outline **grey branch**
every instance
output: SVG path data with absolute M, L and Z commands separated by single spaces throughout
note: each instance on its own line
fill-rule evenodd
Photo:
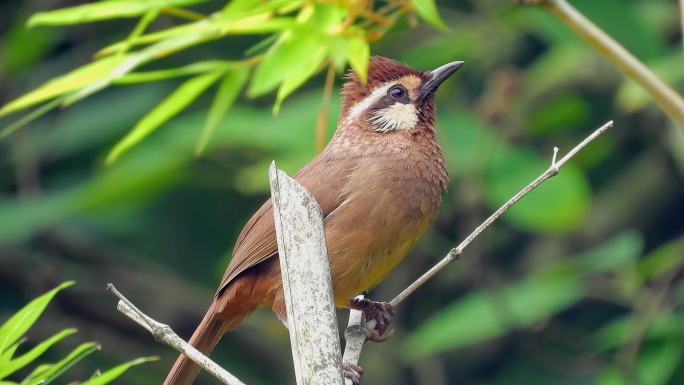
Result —
M 457 247 L 452 249 L 444 258 L 400 293 L 389 303 L 396 307 L 416 290 L 454 260 L 459 258 L 467 246 L 494 222 L 521 199 L 544 182 L 559 173 L 561 167 L 585 147 L 608 129 L 614 125 L 612 119 L 596 130 L 573 148 L 559 160 L 557 160 L 558 148 L 555 147 L 549 168 L 511 198 L 492 214 L 460 243 Z M 375 326 L 375 319 L 362 324 L 361 317 L 352 310 L 346 334 L 346 343 L 343 362 L 358 364 L 363 344 L 368 334 Z
M 272 163 L 269 173 L 280 264 L 294 366 L 298 385 L 343 385 L 341 358 L 341 351 L 324 229 L 322 213 L 316 200 L 304 187 L 281 171 Z
M 349 318 L 348 325 L 345 331 L 345 348 L 342 360 L 345 363 L 349 363 L 358 364 L 363 349 L 363 345 L 374 328 L 376 321 L 374 320 L 364 323 L 363 322 L 363 315 L 361 311 L 352 309 L 349 313 Z M 345 385 L 353 385 L 351 378 L 345 378 Z M 364 295 L 360 295 L 356 298 L 364 298 Z
M 159 322 L 146 315 L 121 293 L 117 290 L 113 284 L 108 284 L 106 289 L 119 298 L 117 309 L 122 313 L 137 323 L 144 328 L 154 336 L 155 340 L 173 348 L 186 356 L 224 384 L 229 385 L 245 385 L 244 383 L 182 339 L 167 325 Z

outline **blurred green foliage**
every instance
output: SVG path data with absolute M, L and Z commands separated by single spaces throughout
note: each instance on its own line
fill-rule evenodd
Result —
M 548 167 L 555 145 L 561 155 L 603 122 L 614 118 L 616 127 L 588 147 L 557 176 L 524 199 L 467 250 L 461 259 L 406 301 L 393 325 L 397 335 L 385 344 L 366 347 L 362 361 L 365 383 L 422 384 L 522 384 L 677 385 L 684 382 L 684 283 L 684 135 L 651 102 L 647 94 L 551 16 L 536 8 L 517 7 L 500 0 L 471 0 L 460 2 L 399 1 L 377 2 L 372 10 L 389 9 L 390 25 L 360 13 L 347 25 L 345 19 L 366 2 L 212 1 L 154 1 L 60 2 L 69 11 L 51 10 L 55 3 L 35 0 L 0 4 L 0 98 L 4 105 L 3 127 L 25 126 L 0 142 L 0 312 L 11 312 L 33 297 L 70 278 L 81 282 L 48 308 L 45 317 L 63 329 L 74 324 L 90 339 L 100 341 L 106 350 L 72 368 L 68 374 L 83 379 L 96 369 L 138 356 L 161 355 L 163 364 L 147 364 L 126 375 L 126 384 L 158 383 L 176 355 L 117 313 L 103 283 L 113 281 L 145 310 L 187 337 L 199 320 L 228 261 L 229 251 L 244 222 L 267 196 L 267 166 L 273 158 L 291 174 L 316 154 L 317 115 L 325 103 L 325 73 L 331 62 L 338 75 L 348 64 L 360 70 L 369 52 L 393 57 L 418 69 L 430 69 L 455 59 L 467 64 L 437 95 L 437 128 L 452 180 L 436 223 L 407 260 L 370 297 L 388 300 L 463 238 L 495 208 Z M 572 4 L 618 40 L 678 91 L 684 89 L 680 24 L 676 2 L 661 0 L 572 0 Z M 257 313 L 220 345 L 214 358 L 250 384 L 294 383 L 286 333 L 266 310 Z M 44 355 L 57 363 L 77 347 L 68 347 L 57 344 Z M 333 96 L 325 127 L 334 127 L 340 104 Z M 46 341 L 54 329 L 38 323 L 35 331 Z M 95 20 L 99 22 L 65 27 L 47 27 Z M 431 25 L 416 24 L 416 14 Z M 122 153 L 112 165 L 104 161 Z M 345 30 L 333 40 L 328 33 Z

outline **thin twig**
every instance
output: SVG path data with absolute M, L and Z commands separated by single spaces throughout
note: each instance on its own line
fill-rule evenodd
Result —
M 325 139 L 325 135 L 327 131 L 327 121 L 331 96 L 334 83 L 335 73 L 335 66 L 331 61 L 327 71 L 322 103 L 318 116 L 316 130 L 316 150 L 319 151 L 323 150 Z
M 113 284 L 108 284 L 106 289 L 120 299 L 116 309 L 137 323 L 151 333 L 157 341 L 169 346 L 173 348 L 186 356 L 220 381 L 225 384 L 230 385 L 245 385 L 244 383 L 178 336 L 168 325 L 159 322 L 146 315 L 121 293 L 117 290 Z
M 621 45 L 592 22 L 565 0 L 513 0 L 518 3 L 530 5 L 539 5 L 555 16 L 589 44 L 598 50 L 602 55 L 627 76 L 641 85 L 651 96 L 656 104 L 675 122 L 684 130 L 684 98 L 660 79 L 645 65 Z
M 612 119 L 596 130 L 573 148 L 559 160 L 557 160 L 558 150 L 555 146 L 550 167 L 511 198 L 492 214 L 457 246 L 450 251 L 444 258 L 396 296 L 390 303 L 393 307 L 398 305 L 452 261 L 458 259 L 465 249 L 476 238 L 511 207 L 530 192 L 547 180 L 558 174 L 561 167 L 591 142 L 613 125 Z M 345 333 L 346 343 L 343 359 L 344 363 L 357 364 L 363 344 L 368 334 L 356 332 L 352 331 Z M 362 325 L 359 318 L 352 309 L 350 313 L 350 320 L 347 330 L 353 329 L 366 330 L 370 333 L 375 327 L 375 320 L 371 320 Z
M 680 10 L 680 16 L 681 30 L 681 34 L 683 49 L 684 47 L 684 0 L 680 0 L 679 2 Z
M 562 166 L 582 149 L 597 137 L 613 125 L 613 121 L 609 121 L 595 131 L 567 153 L 564 157 L 557 161 L 556 160 L 558 149 L 554 147 L 554 152 L 551 164 L 548 169 L 506 202 L 479 226 L 455 248 L 450 251 L 441 261 L 405 289 L 390 302 L 394 306 L 398 305 L 417 289 L 449 263 L 458 258 L 466 247 L 504 213 L 526 195 L 537 187 L 542 183 L 557 174 Z

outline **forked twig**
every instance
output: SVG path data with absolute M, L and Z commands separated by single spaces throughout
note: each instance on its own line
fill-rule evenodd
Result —
M 613 125 L 612 119 L 596 130 L 573 148 L 559 160 L 557 160 L 558 148 L 555 146 L 550 167 L 511 198 L 492 214 L 456 247 L 450 250 L 444 258 L 396 296 L 390 303 L 393 307 L 398 305 L 452 261 L 458 259 L 467 246 L 503 214 L 525 196 L 544 182 L 559 173 L 561 167 L 591 142 Z M 375 319 L 362 324 L 360 312 L 351 309 L 350 314 L 350 321 L 346 333 L 346 344 L 342 362 L 354 364 L 358 363 L 363 345 L 370 332 L 375 328 Z M 346 384 L 350 385 L 352 383 L 347 379 Z
M 245 385 L 244 383 L 177 335 L 170 326 L 159 322 L 148 316 L 139 309 L 110 283 L 107 286 L 107 290 L 120 299 L 116 309 L 137 323 L 151 333 L 157 341 L 169 346 L 183 354 L 226 385 Z

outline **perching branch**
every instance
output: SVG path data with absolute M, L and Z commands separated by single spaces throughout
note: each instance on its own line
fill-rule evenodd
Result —
M 541 6 L 564 23 L 579 36 L 595 48 L 608 60 L 622 72 L 642 86 L 651 96 L 657 105 L 675 122 L 684 129 L 684 98 L 660 79 L 645 65 L 616 41 L 588 19 L 581 13 L 565 0 L 514 0 L 516 3 Z
M 362 351 L 364 343 L 370 335 L 372 330 L 375 326 L 376 321 L 373 320 L 363 324 L 363 313 L 359 310 L 351 309 L 349 313 L 349 319 L 347 328 L 345 330 L 345 348 L 342 359 L 342 363 L 349 363 L 358 364 Z M 345 377 L 345 385 L 353 385 L 353 382 L 351 378 Z M 360 295 L 356 297 L 362 299 L 364 295 Z
M 117 290 L 113 284 L 108 284 L 106 289 L 120 299 L 116 309 L 137 323 L 151 333 L 157 341 L 169 346 L 173 348 L 186 356 L 220 381 L 227 385 L 245 385 L 244 383 L 182 339 L 167 325 L 159 322 L 146 315 L 121 293 Z
M 559 173 L 561 167 L 591 142 L 613 125 L 613 121 L 609 121 L 592 133 L 559 160 L 557 160 L 558 147 L 554 147 L 554 151 L 549 168 L 511 198 L 492 214 L 458 245 L 454 248 L 439 262 L 400 293 L 389 303 L 396 307 L 416 290 L 454 260 L 459 258 L 467 246 L 494 222 L 521 199 L 544 182 Z M 352 310 L 350 314 L 349 325 L 345 333 L 346 343 L 343 362 L 357 364 L 360 357 L 362 346 L 370 332 L 375 326 L 375 320 L 371 320 L 362 325 L 361 317 Z M 347 385 L 352 384 L 347 381 Z
M 325 236 L 322 212 L 316 200 L 304 187 L 281 171 L 272 162 L 269 174 L 278 247 L 278 251 L 292 352 L 297 385 L 342 385 L 343 381 L 340 344 Z

